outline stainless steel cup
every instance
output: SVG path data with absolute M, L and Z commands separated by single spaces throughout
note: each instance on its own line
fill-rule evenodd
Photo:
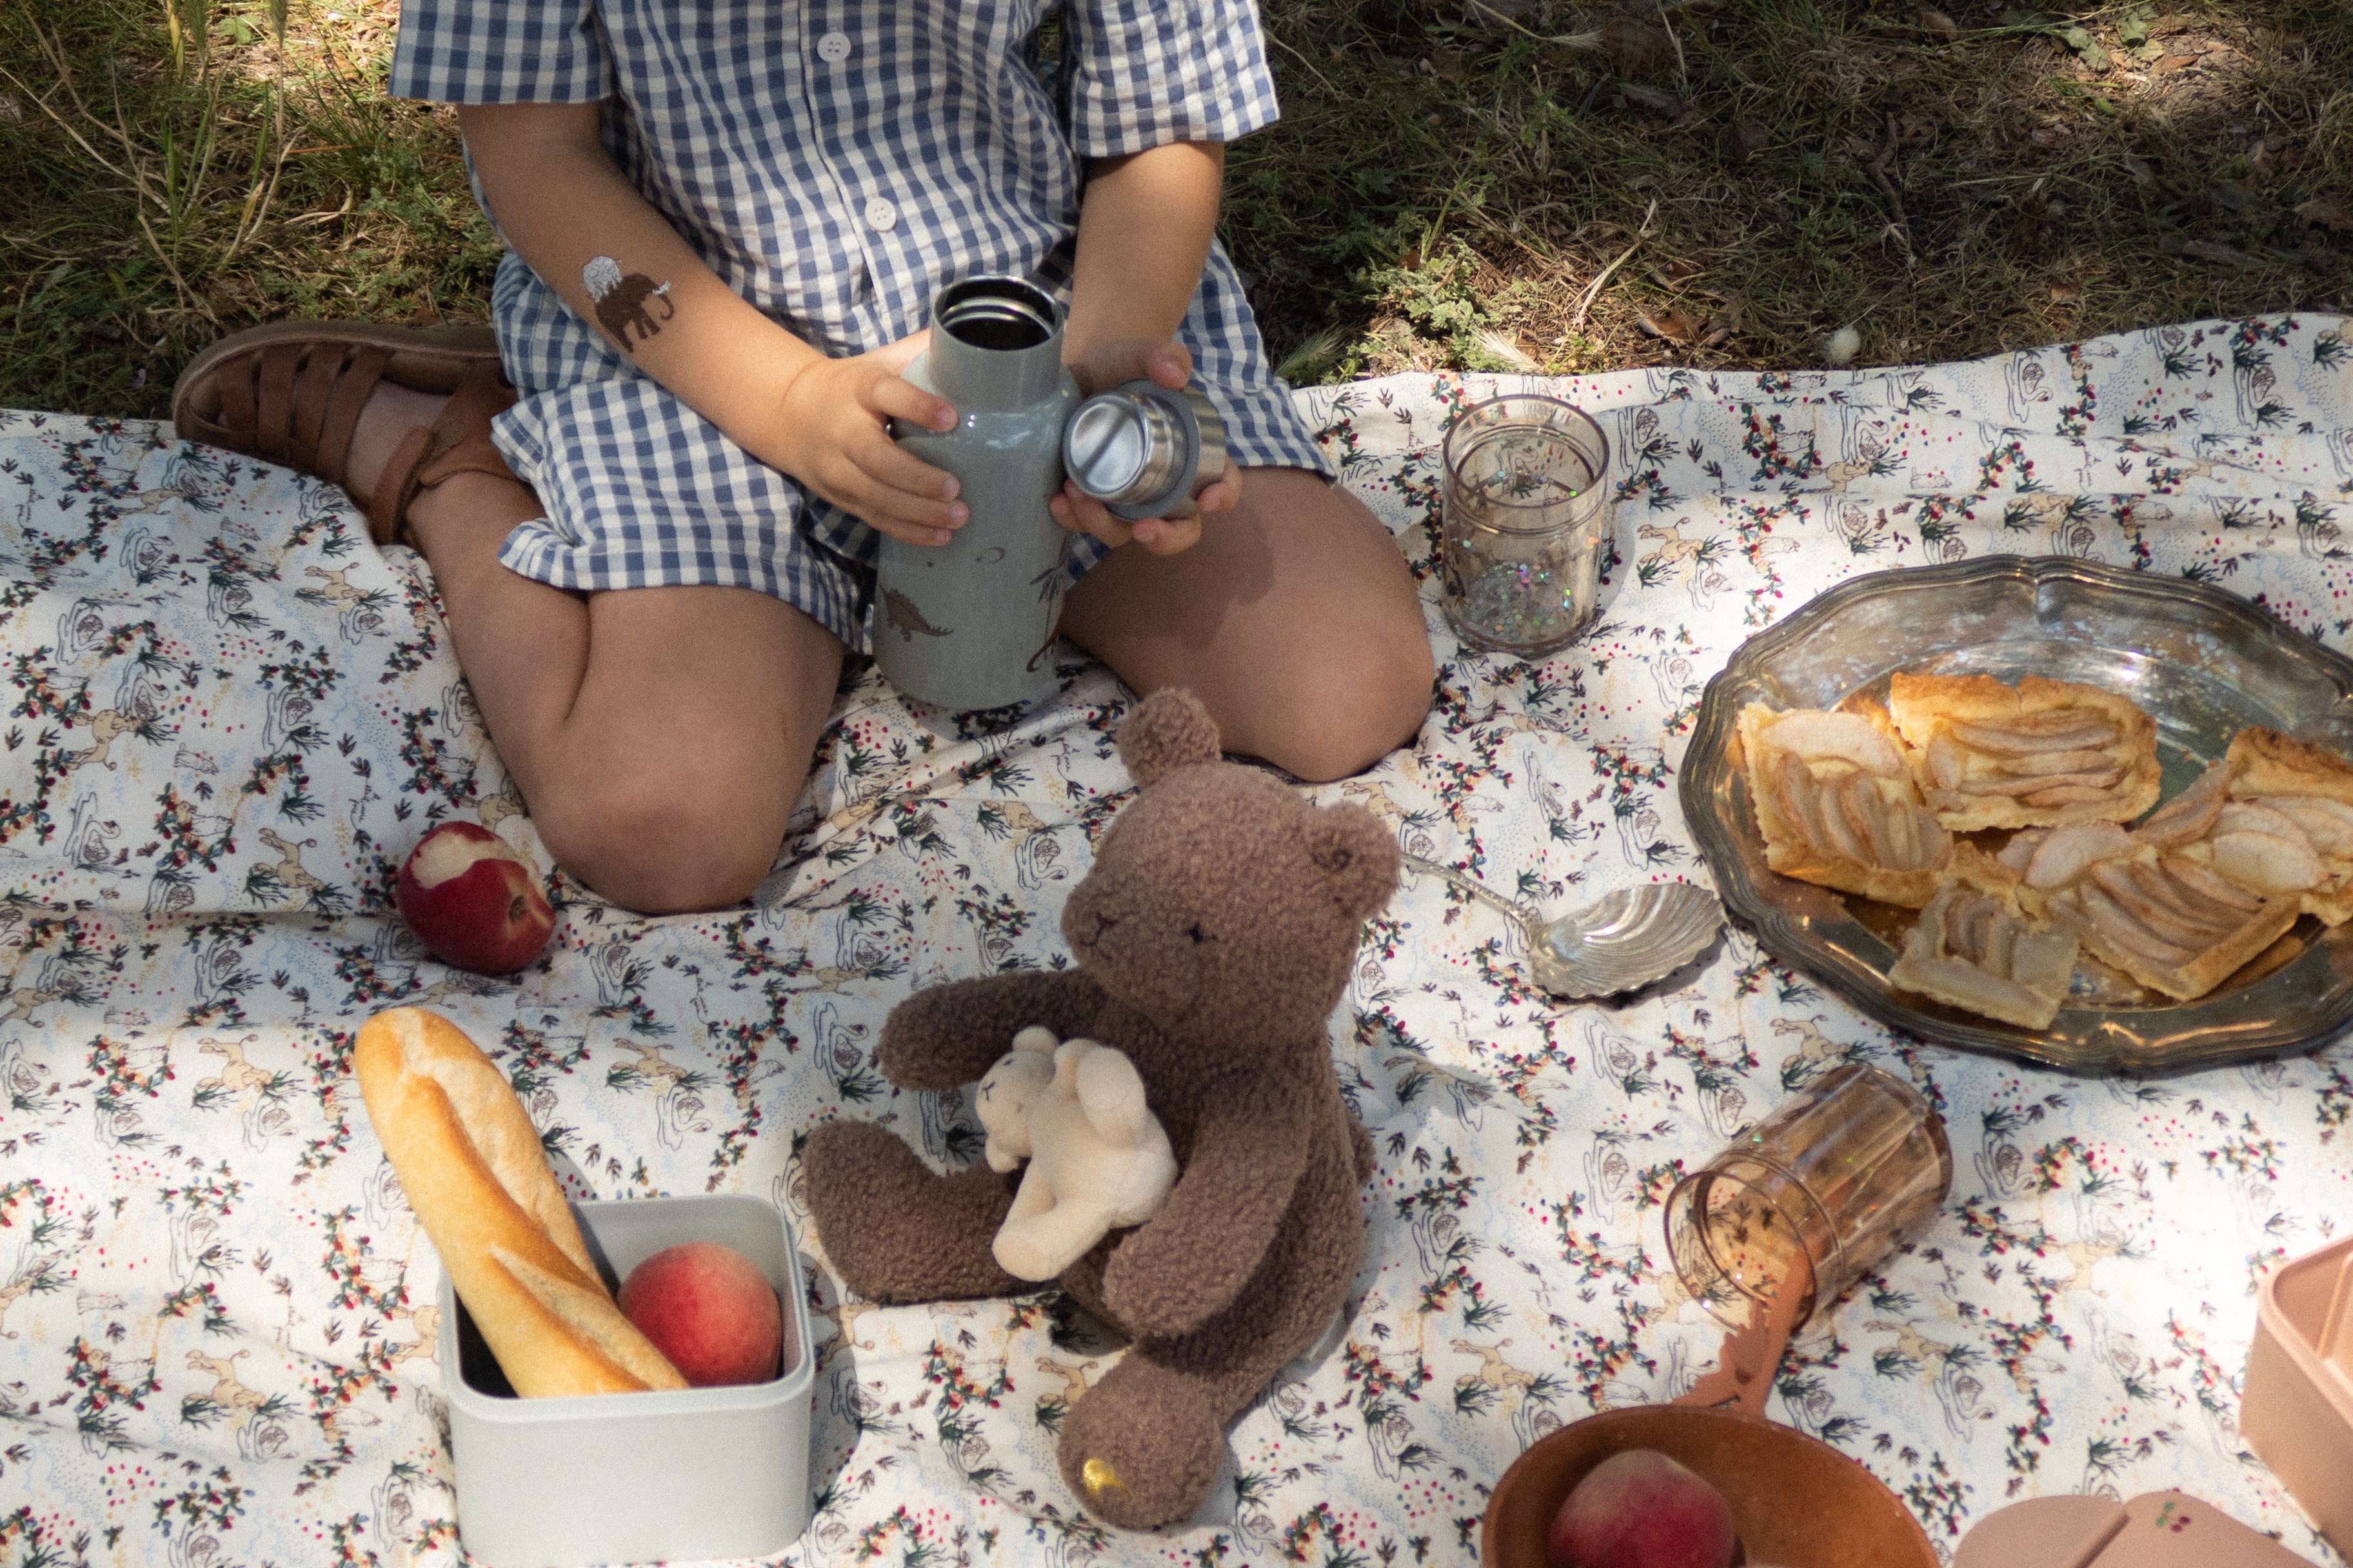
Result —
M 1192 514 L 1198 492 L 1223 474 L 1227 455 L 1222 418 L 1205 395 L 1190 387 L 1175 391 L 1142 378 L 1086 400 L 1071 417 L 1061 441 L 1064 468 L 1078 488 L 1125 521 Z

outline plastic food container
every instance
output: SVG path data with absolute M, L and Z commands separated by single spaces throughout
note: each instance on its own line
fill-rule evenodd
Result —
M 2353 1236 L 2282 1265 L 2264 1281 L 2258 1295 L 2258 1320 L 2244 1381 L 2240 1426 L 2249 1447 L 2275 1472 L 2323 1534 L 2339 1552 L 2353 1553 L 2353 1386 L 2322 1357 L 2321 1346 L 2332 1303 L 2348 1282 L 2348 1263 L 2353 1263 Z
M 514 1397 L 445 1278 L 440 1292 L 439 1362 L 448 1401 L 459 1536 L 468 1554 L 492 1568 L 581 1568 L 587 1564 L 771 1556 L 791 1545 L 807 1525 L 812 1365 L 805 1290 L 788 1226 L 774 1204 L 745 1196 L 714 1195 L 578 1204 L 574 1207 L 590 1250 L 614 1285 L 647 1257 L 670 1246 L 699 1240 L 727 1246 L 747 1258 L 778 1291 L 784 1312 L 785 1342 L 780 1376 L 763 1384 L 528 1400 Z

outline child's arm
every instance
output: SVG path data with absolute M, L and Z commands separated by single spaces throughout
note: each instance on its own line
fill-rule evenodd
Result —
M 585 320 L 596 323 L 638 365 L 750 452 L 883 532 L 919 544 L 946 544 L 966 516 L 951 477 L 902 451 L 884 430 L 889 416 L 948 430 L 957 418 L 950 405 L 904 381 L 899 373 L 923 345 L 921 334 L 866 354 L 834 359 L 804 342 L 728 288 L 624 177 L 600 145 L 597 103 L 480 105 L 460 108 L 459 122 L 494 220 L 516 252 Z
M 1222 143 L 1177 141 L 1120 157 L 1091 161 L 1082 204 L 1064 357 L 1084 390 L 1092 393 L 1147 374 L 1165 386 L 1181 388 L 1190 378 L 1190 357 L 1174 335 L 1198 288 L 1215 230 L 1224 162 Z M 1129 524 L 1070 486 L 1050 503 L 1058 521 L 1117 545 L 1132 538 L 1154 553 L 1175 553 L 1198 541 L 1199 519 L 1155 519 Z M 1240 499 L 1239 480 L 1229 459 L 1225 477 L 1198 498 L 1203 512 L 1226 511 Z

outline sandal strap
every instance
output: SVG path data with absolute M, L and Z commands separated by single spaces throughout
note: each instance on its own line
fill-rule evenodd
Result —
M 385 372 L 390 353 L 379 345 L 285 342 L 270 344 L 222 369 L 222 423 L 230 429 L 253 432 L 253 454 L 340 484 L 345 482 L 351 442 L 362 410 Z
M 407 542 L 407 510 L 417 494 L 459 472 L 472 472 L 512 479 L 516 478 L 491 437 L 491 419 L 517 402 L 517 394 L 495 363 L 485 363 L 466 376 L 432 426 L 412 428 L 387 463 L 365 510 L 371 536 L 378 544 Z

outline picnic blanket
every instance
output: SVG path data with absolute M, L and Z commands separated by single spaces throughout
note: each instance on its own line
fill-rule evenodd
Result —
M 377 1008 L 421 1003 L 457 1019 L 501 1062 L 577 1194 L 747 1192 L 782 1205 L 807 1260 L 818 1363 L 804 1563 L 1469 1563 L 1490 1487 L 1525 1445 L 1592 1410 L 1673 1397 L 1712 1363 L 1722 1334 L 1666 1269 L 1659 1206 L 1676 1176 L 1833 1063 L 1868 1059 L 1910 1079 L 1947 1116 L 1957 1171 L 1934 1225 L 1797 1342 L 1769 1409 L 1874 1469 L 1942 1543 L 2013 1498 L 2182 1487 L 2322 1562 L 2336 1563 L 2233 1424 L 2259 1277 L 2346 1217 L 2353 1058 L 2343 1047 L 2158 1081 L 2084 1081 L 1891 1037 L 1732 931 L 1695 973 L 1614 1005 L 1556 1003 L 1528 984 L 1512 924 L 1435 878 L 1413 875 L 1368 929 L 1331 1038 L 1345 1089 L 1377 1144 L 1367 1255 L 1335 1342 L 1290 1368 L 1231 1431 L 1232 1466 L 1202 1518 L 1153 1537 L 1108 1532 L 1077 1510 L 1051 1467 L 1055 1423 L 1117 1353 L 1060 1295 L 886 1310 L 840 1299 L 797 1180 L 796 1149 L 828 1117 L 884 1119 L 942 1166 L 977 1153 L 969 1098 L 895 1092 L 872 1060 L 886 1010 L 917 985 L 1059 959 L 1058 910 L 1130 785 L 1109 739 L 1132 694 L 1066 646 L 1059 693 L 997 728 L 903 702 L 869 672 L 848 680 L 782 858 L 747 908 L 648 920 L 605 904 L 552 868 L 461 681 L 422 560 L 374 546 L 340 490 L 129 421 L 0 413 L 0 1565 L 458 1563 L 433 1304 L 439 1271 L 384 1161 L 347 1069 L 353 1032 Z M 1676 769 L 1703 684 L 1742 640 L 1853 574 L 1991 552 L 2066 553 L 2218 583 L 2339 648 L 2353 620 L 2353 337 L 2335 318 L 2193 323 L 1936 368 L 1768 374 L 1651 370 L 1564 380 L 1416 374 L 1299 393 L 1312 424 L 1419 573 L 1441 671 L 1417 744 L 1317 796 L 1361 802 L 1393 823 L 1402 846 L 1552 911 L 1651 878 L 1706 879 L 1676 809 Z M 1461 652 L 1434 607 L 1435 448 L 1451 410 L 1494 389 L 1556 391 L 1597 412 L 1613 441 L 1620 550 L 1600 625 L 1543 661 Z M 394 870 L 428 824 L 474 816 L 547 869 L 562 919 L 547 961 L 512 981 L 479 978 L 428 960 L 389 911 Z

